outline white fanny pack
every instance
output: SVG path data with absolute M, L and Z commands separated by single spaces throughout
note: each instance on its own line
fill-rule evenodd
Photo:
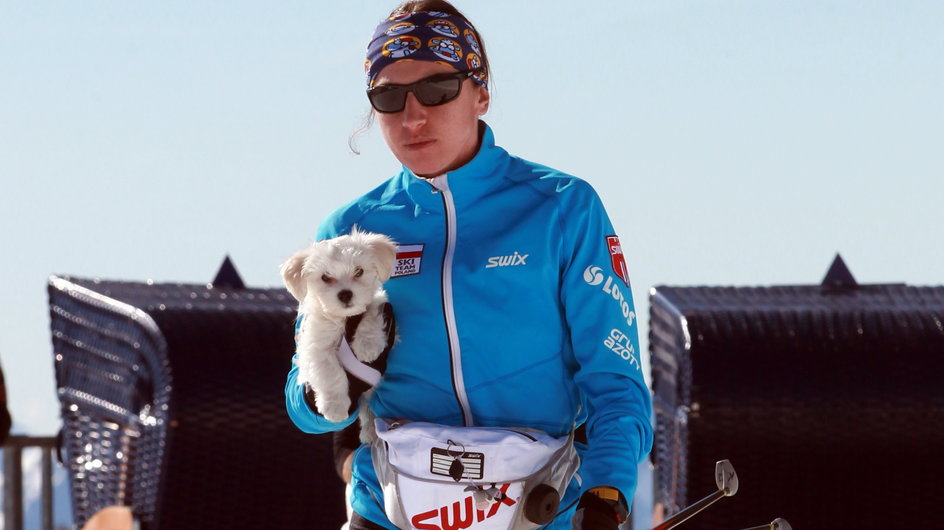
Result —
M 423 422 L 397 422 L 375 419 L 377 438 L 371 445 L 374 467 L 383 490 L 385 511 L 389 520 L 400 529 L 441 530 L 452 528 L 480 530 L 532 529 L 550 522 L 557 513 L 560 500 L 579 466 L 579 459 L 573 444 L 573 435 L 556 438 L 536 429 L 485 427 L 452 427 Z

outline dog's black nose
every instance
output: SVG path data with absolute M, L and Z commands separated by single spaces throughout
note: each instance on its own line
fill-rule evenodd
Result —
M 341 290 L 337 295 L 338 299 L 345 304 L 349 303 L 352 298 L 353 294 L 351 290 Z

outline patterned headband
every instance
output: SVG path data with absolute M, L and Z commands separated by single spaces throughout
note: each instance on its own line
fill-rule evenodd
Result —
M 367 85 L 371 86 L 382 69 L 392 63 L 404 60 L 417 60 L 430 61 L 451 66 L 459 71 L 468 71 L 484 67 L 480 47 L 475 29 L 462 17 L 434 11 L 421 11 L 398 15 L 382 22 L 378 25 L 368 46 L 364 67 L 367 75 Z M 488 73 L 483 70 L 471 76 L 474 81 L 487 89 Z

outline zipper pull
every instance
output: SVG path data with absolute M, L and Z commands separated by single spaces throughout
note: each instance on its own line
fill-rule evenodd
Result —
M 476 509 L 484 511 L 490 507 L 494 502 L 494 497 L 490 495 L 488 491 L 484 490 L 480 486 L 473 494 L 473 499 Z
M 504 497 L 504 496 L 494 483 L 488 489 L 480 485 L 470 485 L 463 490 L 467 492 L 472 492 L 473 499 L 476 509 L 484 511 L 496 502 L 500 502 Z
M 459 457 L 455 457 L 453 463 L 451 464 L 448 472 L 450 476 L 454 481 L 459 482 L 463 476 L 464 470 L 464 466 L 461 462 Z
M 464 466 L 461 461 L 461 457 L 465 454 L 464 447 L 461 443 L 457 443 L 451 440 L 447 440 L 448 445 L 446 451 L 448 455 L 453 457 L 454 459 L 448 470 L 448 474 L 454 481 L 459 482 L 464 474 Z M 462 448 L 454 452 L 451 450 L 454 447 Z

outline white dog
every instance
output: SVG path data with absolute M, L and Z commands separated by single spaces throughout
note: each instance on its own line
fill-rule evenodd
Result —
M 332 422 L 347 419 L 350 406 L 347 376 L 337 357 L 340 342 L 344 335 L 346 318 L 364 313 L 350 347 L 361 362 L 372 362 L 384 351 L 387 341 L 381 308 L 388 299 L 381 285 L 390 277 L 396 254 L 396 245 L 387 236 L 360 231 L 355 227 L 350 234 L 317 242 L 293 255 L 281 268 L 284 283 L 291 294 L 300 302 L 299 312 L 304 314 L 297 346 L 298 384 L 309 384 L 314 393 L 317 411 Z M 366 406 L 361 409 L 362 429 L 369 413 Z

